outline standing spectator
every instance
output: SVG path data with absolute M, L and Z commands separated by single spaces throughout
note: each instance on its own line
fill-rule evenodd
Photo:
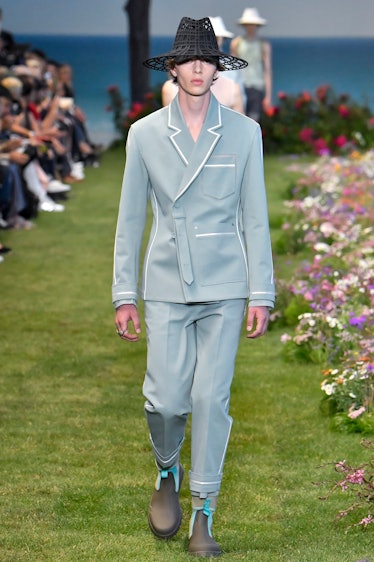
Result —
M 226 41 L 231 39 L 234 37 L 234 33 L 228 30 L 226 27 L 222 17 L 220 16 L 213 17 L 209 17 L 211 22 L 217 39 L 217 43 L 220 50 L 226 50 L 223 48 Z M 224 76 L 231 80 L 232 80 L 238 85 L 240 92 L 240 98 L 243 109 L 238 111 L 245 114 L 246 104 L 246 96 L 242 73 L 242 69 L 236 69 L 231 71 L 227 71 Z
M 67 64 L 63 64 L 58 67 L 56 89 L 56 93 L 62 98 L 70 99 L 71 103 L 65 113 L 66 117 L 72 121 L 74 134 L 73 157 L 74 161 L 85 161 L 87 164 L 98 163 L 97 156 L 95 149 L 96 148 L 90 140 L 86 126 L 86 118 L 84 113 L 76 102 L 73 84 L 73 71 L 71 66 Z
M 272 96 L 272 73 L 271 46 L 269 42 L 257 37 L 258 29 L 268 23 L 259 14 L 256 8 L 246 8 L 238 22 L 244 28 L 244 35 L 235 37 L 231 42 L 230 49 L 231 54 L 242 58 L 247 61 L 248 65 L 243 71 L 243 79 L 247 96 L 246 115 L 259 122 L 263 108 L 265 110 L 271 106 Z
M 164 72 L 168 70 L 179 84 L 178 94 L 169 105 L 137 121 L 130 129 L 115 245 L 113 293 L 117 332 L 122 339 L 131 342 L 138 341 L 141 330 L 137 308 L 139 264 L 149 196 L 153 211 L 153 224 L 143 269 L 142 297 L 144 301 L 148 348 L 146 373 L 144 382 L 145 410 L 158 472 L 149 510 L 149 527 L 157 537 L 165 539 L 174 535 L 180 527 L 182 516 L 179 497 L 184 472 L 179 460 L 188 414 L 192 413 L 190 489 L 192 498 L 189 552 L 197 556 L 220 556 L 221 549 L 212 536 L 212 521 L 223 474 L 223 466 L 232 423 L 229 413 L 230 389 L 243 318 L 246 312 L 247 338 L 257 338 L 265 333 L 274 297 L 272 262 L 263 169 L 261 129 L 253 120 L 220 104 L 211 92 L 211 86 L 218 72 L 244 67 L 246 62 L 219 50 L 209 17 L 198 20 L 183 17 L 180 23 L 171 52 L 144 61 L 147 67 Z

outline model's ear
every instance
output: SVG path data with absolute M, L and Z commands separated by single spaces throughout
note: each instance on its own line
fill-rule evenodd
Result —
M 171 68 L 169 71 L 171 75 L 175 78 L 177 77 L 177 74 L 174 68 Z

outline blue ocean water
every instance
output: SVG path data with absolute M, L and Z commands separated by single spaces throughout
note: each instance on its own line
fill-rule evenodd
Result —
M 313 91 L 322 84 L 330 84 L 337 93 L 344 93 L 359 102 L 367 102 L 374 109 L 374 38 L 353 39 L 329 38 L 304 39 L 294 38 L 288 39 L 276 38 L 270 39 L 273 56 L 273 103 L 276 104 L 277 93 L 282 91 L 293 95 L 305 90 Z M 66 36 L 20 35 L 15 37 L 16 41 L 29 43 L 33 47 L 43 50 L 50 58 L 71 64 L 74 71 L 74 83 L 78 103 L 85 111 L 92 138 L 97 142 L 110 142 L 114 136 L 111 113 L 107 111 L 109 100 L 107 92 L 108 86 L 115 85 L 119 86 L 125 98 L 129 99 L 129 58 L 127 37 L 111 36 Z M 150 48 L 150 57 L 167 51 L 172 47 L 173 37 L 152 37 Z M 162 83 L 166 76 L 155 71 L 151 71 L 150 81 L 153 87 Z

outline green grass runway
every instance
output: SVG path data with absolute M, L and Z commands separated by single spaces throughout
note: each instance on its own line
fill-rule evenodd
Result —
M 132 561 L 176 562 L 191 560 L 186 551 L 190 502 L 186 478 L 181 495 L 185 516 L 179 535 L 168 543 L 155 540 L 148 529 L 146 513 L 155 475 L 143 412 L 142 382 L 145 365 L 145 336 L 136 344 L 125 344 L 115 334 L 111 297 L 112 249 L 124 158 L 122 149 L 106 152 L 99 169 L 89 169 L 84 183 L 74 186 L 63 214 L 40 214 L 32 231 L 1 231 L 0 240 L 14 250 L 0 266 L 1 315 L 0 328 L 0 560 L 4 562 L 107 562 Z M 232 390 L 231 411 L 234 421 L 219 504 L 215 518 L 215 537 L 225 551 L 221 560 L 263 562 L 350 562 L 374 556 L 373 533 L 354 530 L 345 533 L 345 525 L 333 523 L 335 514 L 349 502 L 343 494 L 323 503 L 319 498 L 328 488 L 313 483 L 334 477 L 333 468 L 320 466 L 335 460 L 363 460 L 359 436 L 331 433 L 328 420 L 320 412 L 320 375 L 315 365 L 286 364 L 281 357 L 280 331 L 272 329 L 262 340 L 250 341 L 243 336 L 238 353 L 236 374 Z M 273 239 L 279 234 L 284 195 L 293 175 L 286 170 L 287 159 L 267 158 L 265 162 Z M 286 256 L 274 260 L 278 277 L 290 274 L 292 265 Z M 181 458 L 189 469 L 188 437 Z

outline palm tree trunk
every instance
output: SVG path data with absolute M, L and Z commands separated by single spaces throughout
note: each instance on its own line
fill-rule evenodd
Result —
M 128 0 L 124 6 L 124 10 L 127 12 L 129 21 L 129 40 L 130 74 L 130 88 L 131 102 L 143 102 L 145 94 L 150 91 L 149 78 L 149 70 L 141 64 L 142 62 L 149 57 L 149 16 L 151 0 Z

